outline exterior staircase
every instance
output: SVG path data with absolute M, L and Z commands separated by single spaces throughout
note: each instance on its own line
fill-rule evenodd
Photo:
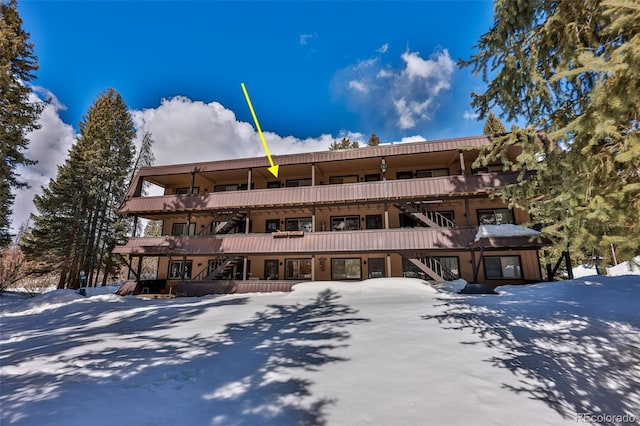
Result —
M 430 277 L 437 282 L 442 282 L 457 279 L 457 276 L 450 271 L 441 264 L 436 258 L 432 257 L 425 257 L 421 259 L 413 257 L 415 258 L 408 258 L 406 259 L 419 269 Z
M 417 208 L 416 208 L 414 204 L 407 202 L 396 203 L 398 208 L 422 224 L 432 228 L 444 228 L 455 227 L 455 223 L 437 211 L 428 210 L 424 212 Z
M 241 221 L 245 219 L 247 215 L 247 211 L 238 211 L 231 214 L 225 214 L 223 217 L 228 220 L 219 220 L 222 218 L 218 215 L 210 222 L 206 225 L 200 233 L 200 235 L 205 235 L 226 234 L 232 229 Z M 209 231 L 211 229 L 212 225 L 218 223 L 213 230 Z
M 216 280 L 221 279 L 228 275 L 228 273 L 232 271 L 235 266 L 244 258 L 241 257 L 237 257 L 233 258 L 227 258 L 215 269 L 208 274 L 203 280 L 205 281 Z

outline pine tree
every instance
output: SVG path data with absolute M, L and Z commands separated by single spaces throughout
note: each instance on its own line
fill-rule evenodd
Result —
M 22 20 L 17 10 L 17 0 L 7 2 L 0 0 L 0 141 L 0 200 L 0 247 L 6 247 L 12 239 L 9 231 L 10 217 L 15 196 L 12 190 L 27 187 L 26 183 L 20 181 L 15 168 L 20 165 L 31 165 L 36 163 L 25 157 L 24 153 L 28 145 L 27 133 L 39 127 L 36 121 L 44 107 L 44 103 L 35 103 L 28 101 L 31 90 L 28 84 L 35 78 L 33 72 L 38 69 L 37 59 L 33 52 L 33 44 L 29 42 L 29 34 L 22 29 Z
M 603 257 L 609 253 L 611 245 L 615 245 L 621 257 L 628 258 L 640 252 L 640 93 L 636 88 L 640 86 L 640 3 L 622 0 L 591 0 L 579 3 L 544 0 L 533 2 L 517 2 L 497 0 L 495 4 L 495 22 L 489 32 L 482 36 L 477 46 L 478 52 L 461 65 L 473 66 L 476 73 L 481 73 L 488 84 L 485 93 L 472 95 L 472 103 L 483 117 L 497 104 L 509 120 L 520 118 L 527 125 L 496 141 L 480 162 L 506 158 L 503 151 L 514 145 L 524 150 L 516 162 L 506 164 L 509 169 L 533 173 L 533 177 L 500 191 L 500 195 L 512 204 L 529 208 L 536 220 L 544 225 L 543 231 L 560 246 L 570 245 L 587 253 L 594 250 Z
M 484 125 L 483 132 L 484 135 L 501 135 L 506 133 L 506 129 L 504 125 L 500 119 L 492 112 L 490 112 Z
M 57 287 L 77 287 L 80 271 L 84 271 L 88 285 L 96 285 L 101 273 L 103 285 L 109 276 L 117 271 L 118 263 L 111 253 L 116 244 L 124 243 L 131 226 L 130 221 L 118 215 L 117 210 L 125 194 L 127 181 L 131 172 L 134 153 L 133 138 L 135 134 L 132 120 L 120 95 L 114 89 L 109 89 L 97 99 L 79 125 L 80 137 L 70 151 L 68 160 L 59 168 L 57 177 L 43 190 L 43 194 L 35 197 L 34 202 L 39 214 L 33 216 L 34 226 L 23 242 L 24 251 L 29 259 L 39 259 L 44 268 L 57 271 L 60 277 Z
M 378 136 L 374 133 L 372 133 L 368 141 L 368 146 L 376 146 L 380 145 L 381 142 Z
M 343 137 L 340 142 L 336 141 L 335 141 L 329 146 L 329 150 L 335 150 L 350 149 L 359 148 L 359 143 L 356 141 L 350 141 L 349 138 Z

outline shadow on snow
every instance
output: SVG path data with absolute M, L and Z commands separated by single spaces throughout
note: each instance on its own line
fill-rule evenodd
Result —
M 79 306 L 67 305 L 43 315 L 40 328 L 21 333 L 20 317 L 11 318 L 8 329 L 2 332 L 3 347 L 0 352 L 0 364 L 7 369 L 0 386 L 0 403 L 2 407 L 2 424 L 96 425 L 191 424 L 249 425 L 254 424 L 324 424 L 325 411 L 332 402 L 331 398 L 314 396 L 311 391 L 312 381 L 305 377 L 325 364 L 346 360 L 332 353 L 344 346 L 350 336 L 344 327 L 368 320 L 355 317 L 356 311 L 338 301 L 339 295 L 327 289 L 307 304 L 273 305 L 243 322 L 227 324 L 222 332 L 207 330 L 201 324 L 189 329 L 189 323 L 208 310 L 247 303 L 247 297 L 219 300 L 211 298 L 145 302 L 123 310 L 116 304 L 85 304 L 80 312 Z M 30 372 L 11 374 L 12 365 Z
M 544 402 L 565 418 L 576 419 L 578 414 L 634 416 L 638 419 L 640 403 L 640 314 L 632 305 L 637 303 L 637 294 L 621 295 L 622 306 L 608 306 L 607 300 L 599 297 L 601 289 L 593 286 L 587 299 L 576 299 L 567 294 L 557 293 L 550 297 L 512 299 L 508 296 L 483 296 L 448 299 L 441 305 L 445 310 L 443 314 L 423 316 L 427 320 L 435 320 L 452 330 L 471 330 L 486 346 L 496 348 L 499 355 L 487 360 L 497 367 L 509 369 L 518 379 L 519 385 L 502 384 L 503 388 Z M 616 308 L 621 308 L 622 315 L 616 314 Z M 464 344 L 476 344 L 480 342 L 460 342 Z

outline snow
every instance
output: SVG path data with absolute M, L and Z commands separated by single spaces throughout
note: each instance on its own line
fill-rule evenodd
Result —
M 626 261 L 619 264 L 615 266 L 607 268 L 607 275 L 612 276 L 616 276 L 627 275 L 631 274 L 634 275 L 640 275 L 640 256 L 637 256 L 631 260 L 633 261 Z
M 89 289 L 87 298 L 67 290 L 58 290 L 30 299 L 13 296 L 0 298 L 1 329 L 0 342 L 0 425 L 289 425 L 300 424 L 367 425 L 537 425 L 575 424 L 580 414 L 640 417 L 640 276 L 617 277 L 592 277 L 537 285 L 499 287 L 499 296 L 454 294 L 463 281 L 436 288 L 418 279 L 374 279 L 361 282 L 315 282 L 296 285 L 291 293 L 250 294 L 150 300 L 109 294 L 113 289 Z
M 475 237 L 475 242 L 482 238 L 499 237 L 535 237 L 540 235 L 540 232 L 532 229 L 513 224 L 502 224 L 498 225 L 480 225 Z

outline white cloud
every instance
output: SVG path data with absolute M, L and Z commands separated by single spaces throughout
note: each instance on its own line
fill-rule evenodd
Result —
M 388 43 L 384 43 L 380 48 L 376 49 L 377 52 L 382 53 L 386 53 L 388 51 L 389 45 Z
M 355 80 L 353 80 L 348 83 L 348 87 L 350 88 L 366 94 L 369 90 L 369 89 L 366 84 L 361 81 Z
M 11 225 L 14 232 L 29 219 L 30 214 L 36 211 L 32 201 L 35 195 L 41 193 L 41 187 L 48 185 L 49 179 L 56 176 L 58 165 L 64 163 L 70 148 L 73 144 L 76 136 L 72 127 L 62 121 L 59 115 L 66 107 L 60 103 L 53 93 L 41 88 L 35 88 L 36 94 L 32 93 L 29 101 L 38 102 L 48 98 L 51 102 L 45 107 L 38 120 L 38 124 L 42 127 L 27 134 L 29 145 L 25 154 L 27 158 L 37 161 L 37 164 L 30 166 L 18 166 L 17 171 L 20 176 L 20 180 L 28 183 L 30 188 L 21 189 L 16 194 Z
M 299 38 L 300 45 L 306 45 L 310 39 L 314 37 L 312 34 L 301 34 Z
M 403 130 L 413 129 L 430 120 L 439 105 L 439 99 L 446 90 L 450 89 L 452 78 L 456 65 L 449 55 L 448 50 L 444 49 L 435 52 L 427 59 L 421 57 L 419 52 L 405 51 L 401 56 L 400 66 L 394 67 L 381 61 L 379 56 L 357 62 L 353 65 L 338 71 L 334 77 L 331 88 L 335 97 L 346 101 L 349 108 L 359 114 L 367 121 L 366 125 L 377 128 L 384 127 Z
M 414 135 L 412 136 L 403 137 L 400 141 L 393 142 L 396 143 L 403 143 L 418 142 L 422 142 L 427 140 L 428 139 L 420 135 Z
M 467 120 L 472 120 L 474 121 L 478 119 L 479 115 L 478 113 L 474 112 L 466 111 L 465 109 L 463 116 L 464 119 Z

